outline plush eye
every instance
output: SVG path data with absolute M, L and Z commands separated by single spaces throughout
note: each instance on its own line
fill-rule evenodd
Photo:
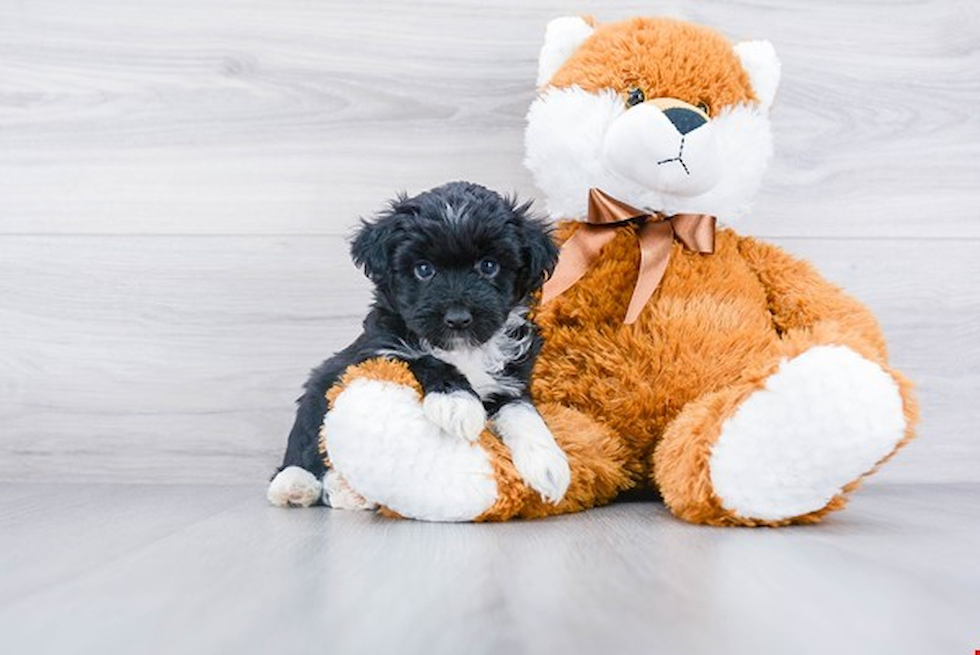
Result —
M 495 277 L 499 271 L 499 263 L 495 260 L 491 258 L 484 258 L 478 262 L 477 267 L 478 272 L 483 276 L 489 278 Z
M 632 107 L 641 103 L 646 100 L 644 91 L 639 88 L 634 88 L 629 91 L 626 102 L 628 107 Z
M 422 281 L 429 280 L 435 275 L 436 271 L 434 265 L 426 261 L 421 261 L 415 264 L 414 271 L 416 278 Z
M 698 108 L 708 116 L 710 117 L 711 114 L 710 107 L 706 102 L 700 101 L 697 105 Z

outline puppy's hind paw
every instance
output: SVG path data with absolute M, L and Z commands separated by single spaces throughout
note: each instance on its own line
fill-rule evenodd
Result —
M 426 395 L 423 401 L 423 410 L 426 417 L 445 431 L 453 435 L 474 443 L 479 437 L 485 426 L 487 418 L 483 403 L 472 393 L 465 391 L 454 391 L 449 393 L 434 392 Z
M 308 507 L 316 503 L 321 496 L 322 486 L 320 482 L 313 474 L 298 466 L 289 466 L 276 474 L 269 486 L 267 492 L 267 497 L 270 503 L 279 507 L 288 507 L 293 506 Z

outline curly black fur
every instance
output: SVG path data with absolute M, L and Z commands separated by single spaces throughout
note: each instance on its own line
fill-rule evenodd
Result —
M 479 395 L 461 371 L 436 356 L 441 351 L 477 347 L 493 338 L 527 342 L 500 373 L 509 382 L 481 397 L 490 417 L 508 402 L 526 400 L 531 370 L 541 344 L 534 325 L 525 320 L 513 321 L 514 313 L 527 304 L 556 266 L 558 251 L 546 222 L 530 213 L 530 205 L 469 182 L 452 182 L 410 198 L 402 194 L 372 220 L 363 221 L 352 242 L 351 257 L 375 285 L 373 304 L 356 341 L 314 369 L 306 383 L 281 467 L 299 466 L 322 478 L 325 468 L 318 450 L 318 433 L 327 409 L 325 394 L 348 367 L 381 355 L 406 360 L 425 393 L 464 390 Z

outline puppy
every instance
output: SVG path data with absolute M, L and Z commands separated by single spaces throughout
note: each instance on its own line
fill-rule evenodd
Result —
M 514 464 L 528 485 L 555 504 L 565 495 L 570 478 L 567 460 L 531 403 L 528 389 L 530 376 L 542 342 L 526 311 L 533 295 L 556 266 L 558 250 L 544 221 L 529 214 L 530 203 L 522 204 L 475 184 L 454 181 L 411 198 L 401 196 L 371 222 L 364 221 L 352 243 L 351 255 L 375 286 L 374 301 L 360 335 L 352 344 L 313 370 L 300 400 L 282 464 L 269 486 L 268 499 L 276 506 L 308 506 L 319 502 L 340 508 L 371 508 L 371 503 L 357 495 L 334 471 L 328 471 L 318 450 L 318 433 L 328 410 L 325 395 L 347 368 L 378 356 L 405 361 L 423 389 L 423 414 L 452 437 L 476 442 L 489 419 L 495 432 L 512 452 Z

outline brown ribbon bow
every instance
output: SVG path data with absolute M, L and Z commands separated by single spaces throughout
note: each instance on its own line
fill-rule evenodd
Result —
M 617 235 L 616 227 L 633 222 L 638 223 L 637 238 L 640 248 L 639 272 L 624 322 L 629 325 L 635 321 L 663 278 L 669 259 L 674 237 L 691 251 L 708 254 L 713 253 L 716 218 L 710 215 L 685 213 L 668 216 L 660 212 L 650 212 L 633 207 L 614 198 L 595 188 L 590 188 L 587 224 L 582 226 L 563 244 L 558 264 L 553 274 L 543 287 L 542 304 L 550 301 L 571 287 L 584 276 L 592 262 L 598 257 L 600 250 Z

